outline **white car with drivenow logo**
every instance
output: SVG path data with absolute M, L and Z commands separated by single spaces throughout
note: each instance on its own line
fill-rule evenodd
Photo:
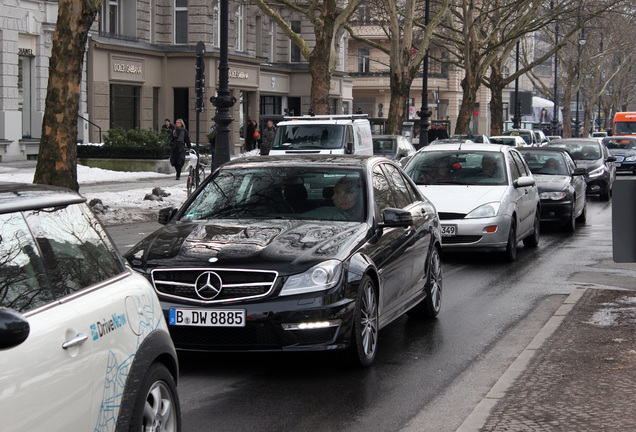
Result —
M 157 297 L 148 281 L 129 267 L 119 254 L 102 226 L 80 195 L 67 189 L 32 184 L 0 183 L 0 418 L 3 431 L 129 431 L 156 430 L 175 432 L 180 430 L 180 411 L 177 391 L 178 361 Z

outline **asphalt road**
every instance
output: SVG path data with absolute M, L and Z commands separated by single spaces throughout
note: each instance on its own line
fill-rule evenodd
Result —
M 491 254 L 444 254 L 444 294 L 441 314 L 435 321 L 421 321 L 403 317 L 380 332 L 379 352 L 374 366 L 364 369 L 353 369 L 343 365 L 338 356 L 330 353 L 220 354 L 185 353 L 180 355 L 182 380 L 179 385 L 184 431 L 235 430 L 284 431 L 455 431 L 477 404 L 575 287 L 619 284 L 634 265 L 616 265 L 612 260 L 611 204 L 592 197 L 588 203 L 588 222 L 571 235 L 544 228 L 538 249 L 519 247 L 517 261 L 510 264 Z M 122 252 L 160 225 L 153 223 L 109 227 L 109 232 Z

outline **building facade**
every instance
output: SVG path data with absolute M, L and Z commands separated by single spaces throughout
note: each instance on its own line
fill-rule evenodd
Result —
M 105 0 L 90 32 L 87 47 L 78 120 L 78 142 L 102 142 L 104 133 L 115 127 L 159 130 L 165 119 L 183 119 L 194 142 L 198 130 L 200 143 L 205 144 L 205 134 L 212 124 L 215 110 L 209 100 L 218 86 L 218 72 L 221 37 L 219 21 L 220 5 L 218 0 Z M 230 0 L 228 30 L 229 70 L 229 89 L 237 101 L 231 111 L 231 154 L 242 151 L 244 125 L 247 120 L 289 114 L 306 114 L 310 108 L 311 79 L 307 64 L 299 50 L 270 18 L 253 5 Z M 37 159 L 48 79 L 48 61 L 57 18 L 57 2 L 44 0 L 5 0 L 0 16 L 2 24 L 0 30 L 0 161 Z M 390 101 L 388 58 L 380 51 L 357 42 L 344 33 L 337 39 L 338 65 L 331 82 L 329 107 L 331 113 L 346 114 L 361 111 L 372 117 L 387 117 Z M 461 83 L 462 71 L 431 59 L 429 67 L 427 104 L 434 120 L 448 118 L 454 129 L 462 98 Z M 194 77 L 197 42 L 205 43 L 205 108 L 196 125 Z M 489 134 L 489 92 L 483 85 L 479 93 L 471 127 L 474 134 Z M 280 9 L 281 16 L 311 45 L 314 37 L 313 28 L 301 15 L 288 9 Z M 413 82 L 404 118 L 418 123 L 417 113 L 422 105 L 422 79 L 420 74 Z M 358 22 L 354 30 L 379 42 L 389 43 L 379 27 Z M 445 52 L 436 52 L 435 57 L 444 58 Z

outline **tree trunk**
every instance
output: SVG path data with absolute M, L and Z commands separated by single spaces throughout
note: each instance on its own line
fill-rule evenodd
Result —
M 401 134 L 404 120 L 404 113 L 407 99 L 410 94 L 410 89 L 412 82 L 412 78 L 408 77 L 400 76 L 396 74 L 391 74 L 390 85 L 391 95 L 389 111 L 387 122 L 385 129 L 385 133 L 399 135 Z
M 34 178 L 34 183 L 62 186 L 78 191 L 79 187 L 77 180 L 77 119 L 79 108 L 81 78 L 88 32 L 94 20 L 101 1 L 77 0 L 59 0 L 57 21 L 49 64 L 49 76 L 39 153 Z
M 491 101 L 490 105 L 491 115 L 491 121 L 490 136 L 499 136 L 503 131 L 503 125 L 505 120 L 503 116 L 503 88 L 505 87 L 502 76 L 499 69 L 491 66 L 491 74 L 489 78 L 491 94 Z
M 463 88 L 463 97 L 458 116 L 457 123 L 454 134 L 469 134 L 470 122 L 473 116 L 477 91 L 480 83 L 467 75 L 461 82 L 462 90 Z
M 572 129 L 571 125 L 572 119 L 570 107 L 572 99 L 572 95 L 570 89 L 571 87 L 566 86 L 563 96 L 560 102 L 561 107 L 563 116 L 563 132 L 562 134 L 563 138 L 568 138 L 572 137 Z

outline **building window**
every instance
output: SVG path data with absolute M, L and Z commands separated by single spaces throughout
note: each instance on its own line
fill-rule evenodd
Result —
M 244 34 L 245 30 L 244 25 L 244 11 L 245 9 L 243 4 L 239 4 L 236 10 L 235 17 L 236 15 L 236 38 L 235 49 L 238 51 L 244 51 Z
M 219 3 L 217 2 L 213 10 L 213 46 L 219 49 L 220 45 L 220 16 Z
M 102 3 L 100 11 L 100 16 L 101 20 L 100 25 L 100 31 L 103 33 L 114 35 L 118 34 L 119 28 L 119 0 L 107 0 Z
M 269 34 L 270 38 L 269 49 L 269 62 L 274 64 L 275 60 L 275 55 L 276 33 L 276 28 L 275 24 L 273 20 L 270 20 L 270 25 Z
M 359 48 L 358 50 L 357 65 L 357 72 L 369 72 L 369 64 L 370 60 L 369 57 L 370 55 L 369 48 Z
M 175 0 L 174 15 L 174 44 L 188 44 L 188 4 L 187 0 Z
M 280 115 L 282 112 L 282 97 L 278 96 L 261 96 L 260 101 L 260 115 Z
M 136 86 L 120 85 L 111 85 L 110 115 L 110 128 L 122 128 L 126 130 L 132 129 L 140 127 L 140 87 Z
M 363 4 L 358 7 L 357 12 L 357 20 L 361 23 L 366 23 L 370 22 L 370 20 L 371 14 L 369 5 L 365 4 Z
M 291 42 L 290 49 L 290 63 L 297 63 L 301 62 L 301 52 L 300 47 L 293 42 Z M 301 21 L 291 21 L 290 26 L 292 31 L 301 36 Z

